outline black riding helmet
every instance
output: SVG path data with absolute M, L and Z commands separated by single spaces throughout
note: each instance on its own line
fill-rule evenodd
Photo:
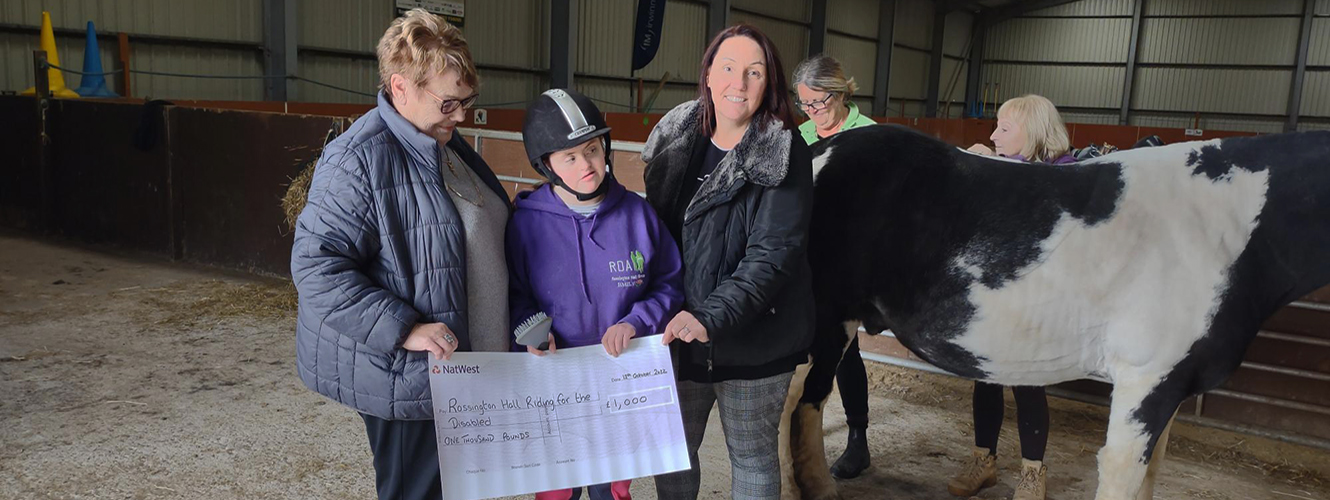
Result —
M 522 131 L 525 150 L 533 168 L 550 182 L 574 194 L 580 202 L 598 197 L 606 192 L 609 184 L 606 180 L 613 179 L 610 149 L 610 129 L 600 111 L 590 99 L 575 91 L 560 89 L 551 89 L 538 96 L 527 108 Z M 552 153 L 573 147 L 596 137 L 603 137 L 606 159 L 606 177 L 593 193 L 582 193 L 571 189 L 544 161 Z

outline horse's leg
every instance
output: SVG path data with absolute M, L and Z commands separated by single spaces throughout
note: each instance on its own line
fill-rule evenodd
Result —
M 1143 482 L 1142 486 L 1137 495 L 1137 500 L 1149 500 L 1153 499 L 1154 484 L 1159 470 L 1166 455 L 1166 451 L 1168 446 L 1168 440 L 1172 425 L 1176 415 L 1176 410 L 1174 416 L 1170 418 L 1167 424 L 1157 440 L 1152 455 L 1149 460 L 1146 476 Z
M 840 325 L 819 323 L 812 351 L 813 361 L 809 367 L 798 398 L 791 413 L 789 440 L 790 444 L 794 484 L 799 491 L 800 497 L 806 500 L 822 500 L 839 498 L 834 480 L 830 474 L 823 439 L 823 410 L 827 399 L 830 395 L 839 361 L 851 339 L 858 334 L 859 322 L 847 322 Z
M 1156 444 L 1164 434 L 1172 418 L 1185 395 L 1161 376 L 1132 375 L 1120 378 L 1113 391 L 1106 445 L 1099 451 L 1099 483 L 1095 500 L 1137 500 L 1143 489 L 1149 494 L 1152 488 L 1144 488 L 1150 469 L 1157 469 L 1157 465 L 1151 466 L 1151 458 L 1156 452 Z M 1162 449 L 1157 451 L 1162 459 Z

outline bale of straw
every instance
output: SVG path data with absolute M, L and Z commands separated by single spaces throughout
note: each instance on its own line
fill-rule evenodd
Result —
M 290 232 L 295 230 L 297 218 L 306 205 L 309 189 L 317 162 L 317 158 L 307 162 L 298 175 L 292 179 L 285 194 L 281 200 L 281 206 L 285 216 L 285 221 Z

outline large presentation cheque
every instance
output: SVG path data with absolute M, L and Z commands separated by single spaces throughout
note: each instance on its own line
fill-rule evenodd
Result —
M 654 475 L 688 469 L 689 461 L 668 347 L 660 345 L 659 336 L 633 339 L 627 351 L 617 358 L 609 356 L 601 345 L 564 349 L 542 358 L 525 353 L 455 353 L 450 361 L 431 360 L 430 376 L 444 500 L 471 500 L 555 490 Z

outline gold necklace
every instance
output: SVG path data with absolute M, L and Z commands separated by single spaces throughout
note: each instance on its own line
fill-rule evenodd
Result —
M 448 182 L 444 182 L 446 188 L 453 193 L 459 198 L 467 202 L 480 207 L 484 207 L 484 196 L 469 168 L 464 168 L 466 175 L 470 182 L 476 194 L 476 200 L 469 199 L 465 196 Z M 443 147 L 443 153 L 446 165 L 454 178 L 459 177 L 452 159 L 451 149 Z

